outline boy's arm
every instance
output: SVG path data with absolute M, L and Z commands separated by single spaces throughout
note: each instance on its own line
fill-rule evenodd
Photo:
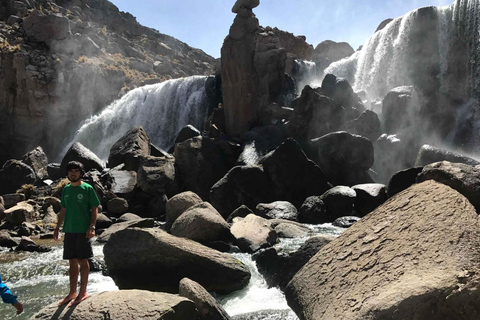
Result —
M 62 225 L 64 221 L 66 209 L 65 207 L 62 207 L 58 215 L 58 219 L 56 227 L 54 231 L 54 239 L 57 240 L 59 239 L 59 230 Z
M 86 236 L 87 238 L 91 238 L 95 236 L 95 226 L 98 214 L 98 207 L 93 207 L 91 210 L 91 217 L 90 226 L 87 232 Z

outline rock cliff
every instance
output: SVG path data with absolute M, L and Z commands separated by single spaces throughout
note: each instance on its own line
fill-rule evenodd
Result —
M 117 7 L 106 0 L 5 0 L 0 3 L 0 117 L 2 124 L 0 131 L 0 162 L 19 156 L 38 145 L 42 145 L 49 156 L 55 154 L 62 139 L 72 133 L 80 122 L 132 88 L 142 85 L 190 75 L 207 75 L 213 72 L 215 59 L 200 51 L 174 38 L 139 24 L 131 14 L 119 11 Z

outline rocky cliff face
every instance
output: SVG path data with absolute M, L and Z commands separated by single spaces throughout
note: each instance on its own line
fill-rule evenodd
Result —
M 8 158 L 18 157 L 41 143 L 49 156 L 55 155 L 60 142 L 74 131 L 80 122 L 132 88 L 142 85 L 190 75 L 207 75 L 213 72 L 215 59 L 200 51 L 174 38 L 139 24 L 131 14 L 123 12 L 107 0 L 5 0 L 0 3 L 0 119 L 0 164 Z

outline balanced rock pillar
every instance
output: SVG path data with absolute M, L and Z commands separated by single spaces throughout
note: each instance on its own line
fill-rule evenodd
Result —
M 259 22 L 252 10 L 259 4 L 259 0 L 237 0 L 231 11 L 237 14 L 221 49 L 223 96 L 224 100 L 227 134 L 231 136 L 240 136 L 251 128 L 262 116 L 262 112 L 273 100 L 274 95 L 278 92 L 284 78 L 286 55 L 285 49 L 280 48 L 278 38 L 270 29 L 264 29 L 259 26 Z

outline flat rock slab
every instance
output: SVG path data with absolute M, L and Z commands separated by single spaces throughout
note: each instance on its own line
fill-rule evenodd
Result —
M 121 291 L 104 292 L 91 295 L 88 299 L 84 301 L 75 307 L 70 308 L 66 306 L 59 307 L 57 302 L 50 304 L 31 317 L 30 320 L 71 319 L 69 320 L 89 320 L 96 319 L 101 320 L 105 319 L 126 320 L 138 319 L 153 320 L 173 320 L 196 319 L 198 315 L 193 302 L 186 298 L 171 294 L 159 292 L 154 292 L 139 290 L 119 290 Z
M 359 319 L 480 319 L 480 220 L 474 208 L 464 196 L 447 186 L 431 180 L 414 186 L 396 195 L 374 211 L 367 215 L 337 238 L 322 248 L 294 277 L 287 287 L 286 296 L 288 303 L 302 320 Z

